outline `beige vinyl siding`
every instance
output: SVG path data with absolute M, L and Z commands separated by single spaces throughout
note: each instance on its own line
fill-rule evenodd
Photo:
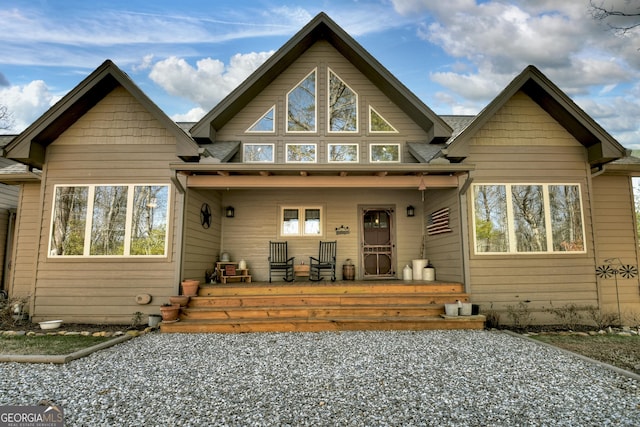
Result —
M 13 185 L 0 184 L 0 209 L 14 209 L 17 207 L 17 203 L 19 190 L 19 186 Z
M 223 208 L 221 204 L 221 196 L 219 191 L 211 191 L 196 189 L 190 189 L 188 193 L 185 221 L 183 261 L 183 278 L 191 278 L 204 281 L 206 269 L 212 268 L 220 253 L 222 233 L 221 225 Z M 200 211 L 203 203 L 207 203 L 211 211 L 211 226 L 207 229 L 202 227 L 200 219 Z
M 460 212 L 458 192 L 459 188 L 442 190 L 430 190 L 425 192 L 424 223 L 425 255 L 436 270 L 436 279 L 464 283 L 463 270 Z M 429 236 L 425 227 L 429 224 L 430 214 L 442 208 L 449 208 L 449 228 L 453 231 Z
M 7 254 L 10 254 L 10 249 L 7 248 L 8 228 L 10 221 L 10 217 L 17 207 L 18 203 L 19 186 L 13 185 L 0 184 L 0 263 L 5 262 Z M 7 159 L 0 158 L 0 165 L 5 166 L 15 163 Z M 5 270 L 4 267 L 0 269 L 0 283 L 3 283 L 6 279 L 4 276 Z M 0 289 L 8 289 L 8 284 L 4 283 L 4 286 L 0 285 Z
M 222 217 L 223 238 L 219 251 L 228 251 L 232 261 L 246 260 L 254 281 L 268 281 L 268 253 L 270 240 L 288 240 L 289 255 L 295 257 L 296 264 L 309 262 L 309 256 L 317 256 L 320 240 L 337 240 L 337 277 L 342 278 L 342 265 L 348 257 L 356 264 L 356 277 L 362 277 L 362 271 L 359 244 L 361 236 L 361 224 L 359 216 L 359 209 L 364 206 L 375 207 L 395 206 L 396 247 L 397 253 L 395 268 L 397 274 L 401 277 L 403 267 L 419 256 L 421 248 L 421 218 L 422 210 L 419 206 L 419 192 L 410 190 L 397 191 L 387 190 L 367 190 L 346 188 L 333 190 L 258 190 L 226 191 L 222 193 L 222 206 L 232 205 L 235 209 L 235 218 Z M 282 238 L 278 236 L 279 224 L 279 207 L 284 205 L 289 206 L 322 206 L 324 218 L 324 235 L 320 237 L 292 237 Z M 416 206 L 416 217 L 407 218 L 405 208 L 410 204 Z M 350 233 L 337 235 L 335 229 L 343 225 L 350 228 Z M 211 190 L 207 199 L 215 200 L 216 192 Z M 209 254 L 212 261 L 218 256 L 219 252 Z M 202 233 L 195 226 L 189 233 Z M 195 237 L 187 236 L 185 241 L 192 241 Z
M 393 103 L 343 56 L 325 40 L 315 44 L 259 94 L 240 112 L 215 134 L 218 141 L 241 141 L 245 143 L 272 143 L 276 145 L 275 163 L 285 163 L 285 143 L 318 143 L 318 163 L 327 163 L 327 143 L 359 143 L 360 163 L 369 163 L 368 143 L 400 143 L 402 148 L 401 157 L 402 162 L 415 162 L 414 158 L 410 156 L 405 141 L 426 141 L 430 139 L 425 131 L 415 124 L 398 106 Z M 317 133 L 286 133 L 286 94 L 317 66 Z M 358 94 L 358 132 L 340 133 L 328 133 L 327 128 L 327 71 L 328 67 Z M 275 104 L 276 106 L 276 133 L 246 133 L 247 129 Z M 368 133 L 368 105 L 372 106 L 400 133 Z M 242 161 L 242 151 L 232 161 Z
M 79 119 L 47 148 L 47 165 L 44 171 L 44 214 L 40 228 L 37 273 L 35 321 L 57 317 L 72 322 L 111 323 L 129 323 L 134 312 L 157 313 L 159 305 L 167 301 L 167 297 L 178 292 L 176 235 L 181 232 L 179 217 L 181 213 L 182 197 L 172 184 L 168 163 L 175 160 L 175 138 L 156 120 L 123 88 L 117 88 Z M 146 259 L 131 257 L 104 258 L 92 257 L 69 259 L 48 257 L 51 215 L 55 184 L 74 185 L 101 184 L 169 184 L 169 254 L 166 258 Z M 149 294 L 154 298 L 149 306 L 136 304 L 136 295 Z
M 484 255 L 474 253 L 473 219 L 470 208 L 468 217 L 470 250 L 469 271 L 473 301 L 487 308 L 492 305 L 500 311 L 524 301 L 531 311 L 538 314 L 538 321 L 545 321 L 545 315 L 540 311 L 552 305 L 556 307 L 571 303 L 597 306 L 598 300 L 594 259 L 594 249 L 588 181 L 590 172 L 586 160 L 586 149 L 540 107 L 527 96 L 519 91 L 470 141 L 469 156 L 465 161 L 477 166 L 471 175 L 475 184 L 492 183 L 562 183 L 579 184 L 581 188 L 582 204 L 587 253 L 522 254 Z M 468 206 L 473 205 L 473 185 L 466 194 Z
M 633 192 L 631 178 L 626 176 L 610 176 L 602 175 L 593 179 L 595 239 L 597 247 L 597 266 L 611 265 L 615 267 L 619 265 L 639 265 L 637 238 L 634 220 Z M 632 321 L 640 316 L 640 290 L 638 277 L 627 279 L 619 275 L 617 279 L 618 290 L 616 291 L 616 278 L 598 278 L 602 308 L 603 312 L 618 313 L 618 296 L 623 319 Z M 609 262 L 604 261 L 613 258 L 617 260 Z
M 35 276 L 34 272 L 36 259 L 39 230 L 39 223 L 41 216 L 40 187 L 39 183 L 29 183 L 20 185 L 16 223 L 12 262 L 8 287 L 10 294 L 15 297 L 20 297 L 32 295 Z
M 7 209 L 0 209 L 0 262 L 4 262 L 7 248 L 8 229 L 10 220 L 10 216 L 12 215 L 11 211 Z M 4 281 L 4 274 L 5 270 L 3 265 L 3 268 L 0 268 L 0 281 Z M 4 286 L 0 285 L 0 289 L 4 289 Z

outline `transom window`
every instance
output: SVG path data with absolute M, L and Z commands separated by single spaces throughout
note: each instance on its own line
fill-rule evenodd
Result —
M 55 186 L 49 249 L 50 257 L 67 256 L 167 256 L 169 189 L 169 185 L 84 185 L 82 186 Z
M 328 161 L 331 163 L 354 163 L 358 162 L 359 158 L 359 148 L 358 144 L 328 144 Z
M 274 163 L 274 144 L 243 144 L 243 161 L 249 163 L 258 163 L 262 162 L 267 163 Z
M 400 162 L 400 144 L 370 144 L 370 162 Z
M 320 236 L 322 228 L 322 208 L 318 206 L 311 206 L 309 207 L 302 206 L 298 207 L 281 207 L 281 236 Z
M 329 132 L 358 132 L 358 98 L 356 92 L 351 89 L 348 85 L 333 72 L 329 69 L 329 74 L 328 97 L 329 101 L 328 106 L 328 115 L 329 119 L 328 128 Z
M 476 253 L 514 253 L 585 252 L 583 217 L 580 186 L 575 184 L 478 184 L 473 186 L 474 208 L 474 229 Z
M 316 132 L 316 122 L 317 112 L 316 101 L 317 97 L 316 88 L 316 77 L 317 71 L 314 69 L 287 94 L 287 132 Z
M 317 160 L 317 144 L 286 144 L 286 163 L 315 163 Z

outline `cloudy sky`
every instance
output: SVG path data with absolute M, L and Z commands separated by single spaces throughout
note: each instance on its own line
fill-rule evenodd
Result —
M 626 147 L 640 150 L 640 29 L 623 32 L 610 28 L 622 23 L 593 19 L 589 0 L 320 0 L 316 1 L 282 0 L 156 0 L 152 2 L 129 0 L 3 0 L 0 4 L 0 103 L 11 111 L 12 127 L 3 133 L 16 133 L 23 130 L 106 59 L 111 59 L 133 79 L 137 85 L 175 121 L 196 121 L 201 117 L 310 20 L 323 10 L 438 114 L 476 114 L 529 64 L 535 65 Z M 640 14 L 640 0 L 593 0 L 596 4 Z

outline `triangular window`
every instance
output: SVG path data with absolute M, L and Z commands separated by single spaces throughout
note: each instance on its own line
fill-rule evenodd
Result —
M 329 87 L 328 100 L 329 98 L 328 113 L 329 121 L 328 128 L 329 132 L 358 132 L 358 98 L 356 92 L 351 89 L 348 85 L 333 72 L 329 69 Z
M 375 132 L 384 133 L 397 133 L 397 130 L 381 115 L 376 111 L 373 107 L 369 106 L 369 122 L 370 132 L 375 133 Z
M 259 119 L 246 131 L 248 132 L 275 132 L 275 104 Z

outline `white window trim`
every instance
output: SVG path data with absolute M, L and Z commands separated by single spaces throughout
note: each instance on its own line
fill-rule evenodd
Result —
M 50 259 L 70 259 L 74 258 L 97 259 L 103 258 L 112 259 L 116 258 L 139 259 L 148 259 L 169 258 L 169 241 L 171 226 L 170 220 L 171 210 L 171 198 L 172 188 L 170 184 L 164 183 L 122 183 L 118 184 L 110 183 L 100 183 L 98 184 L 58 184 L 54 185 L 49 232 L 48 252 L 47 257 Z M 164 255 L 130 255 L 131 235 L 131 230 L 133 210 L 128 207 L 133 206 L 135 187 L 143 187 L 146 186 L 162 186 L 167 187 L 167 219 L 164 251 Z M 95 188 L 103 186 L 127 186 L 127 209 L 125 221 L 124 250 L 124 255 L 90 255 L 91 233 L 92 229 Z M 55 216 L 55 200 L 58 187 L 87 187 L 87 207 L 84 242 L 83 255 L 51 255 L 52 236 Z
M 291 164 L 308 164 L 317 163 L 318 161 L 318 144 L 316 143 L 287 143 L 285 146 L 285 162 Z M 288 160 L 288 150 L 290 146 L 300 146 L 302 145 L 309 145 L 314 146 L 314 160 L 312 161 L 292 161 Z
M 373 107 L 374 106 L 369 105 L 369 112 L 368 117 L 369 131 L 370 133 L 379 134 L 387 134 L 398 133 L 397 129 L 378 111 Z M 382 118 L 392 129 L 391 131 L 376 131 L 372 129 L 372 125 L 371 114 L 372 110 L 374 112 Z
M 359 151 L 360 147 L 359 144 L 355 143 L 329 143 L 327 146 L 327 162 L 330 163 L 342 163 L 340 164 L 349 163 L 359 163 L 360 149 Z M 333 147 L 334 146 L 355 146 L 356 148 L 356 160 L 351 161 L 347 161 L 331 160 L 330 155 L 331 157 L 331 147 Z
M 584 206 L 582 196 L 582 189 L 580 183 L 559 182 L 549 183 L 534 182 L 524 183 L 473 183 L 473 189 L 477 186 L 505 186 L 506 196 L 507 221 L 509 245 L 509 251 L 505 252 L 481 252 L 477 251 L 476 215 L 475 206 L 475 189 L 471 190 L 471 198 L 473 233 L 473 248 L 474 254 L 479 256 L 492 255 L 525 255 L 523 256 L 556 254 L 569 255 L 583 254 L 587 253 L 587 247 L 584 217 Z M 517 251 L 517 242 L 514 224 L 513 204 L 511 194 L 511 186 L 543 186 L 543 200 L 545 212 L 546 235 L 547 247 L 547 251 L 527 252 Z M 583 251 L 553 251 L 553 229 L 551 219 L 551 213 L 548 188 L 551 186 L 577 186 L 580 205 L 582 235 L 583 239 Z
M 294 85 L 292 89 L 287 92 L 285 99 L 285 110 L 284 125 L 285 133 L 296 134 L 316 134 L 318 131 L 318 77 L 318 70 L 316 66 L 315 68 L 308 73 L 298 82 Z M 315 72 L 314 99 L 315 99 L 314 118 L 314 130 L 310 131 L 295 131 L 289 130 L 288 125 L 288 117 L 289 95 L 304 81 Z
M 400 163 L 402 158 L 401 145 L 398 143 L 371 143 L 373 144 L 369 144 L 369 159 L 370 163 Z M 398 147 L 398 159 L 396 160 L 385 161 L 377 160 L 373 160 L 373 151 L 371 148 L 375 146 L 394 146 Z
M 343 79 L 335 72 L 328 67 L 327 70 L 327 82 L 326 86 L 327 92 L 326 102 L 327 118 L 326 122 L 327 128 L 327 132 L 330 134 L 347 134 L 352 135 L 358 133 L 360 128 L 359 124 L 360 120 L 359 113 L 359 97 L 357 92 Z M 332 131 L 330 127 L 330 120 L 331 114 L 330 110 L 331 106 L 329 104 L 331 84 L 330 83 L 331 78 L 331 74 L 335 75 L 355 96 L 356 108 L 356 129 L 351 131 Z
M 279 207 L 279 215 L 278 236 L 282 238 L 309 237 L 320 238 L 324 237 L 325 209 L 323 205 L 284 205 Z M 319 234 L 304 234 L 304 214 L 306 209 L 318 209 L 320 212 Z M 298 234 L 284 234 L 284 210 L 298 210 Z
M 271 143 L 244 143 L 243 146 L 243 162 L 246 163 L 274 163 L 275 161 L 275 144 Z M 272 156 L 271 160 L 261 160 L 263 161 L 255 160 L 256 161 L 248 160 L 246 159 L 246 155 L 245 148 L 248 146 L 268 146 L 272 148 Z
M 275 133 L 276 128 L 275 123 L 276 125 L 276 106 L 275 104 L 271 107 L 264 113 L 253 123 L 249 127 L 245 132 L 246 133 L 270 134 Z M 250 130 L 255 126 L 264 119 L 264 118 L 272 109 L 273 111 L 272 130 L 267 131 L 263 130 Z

